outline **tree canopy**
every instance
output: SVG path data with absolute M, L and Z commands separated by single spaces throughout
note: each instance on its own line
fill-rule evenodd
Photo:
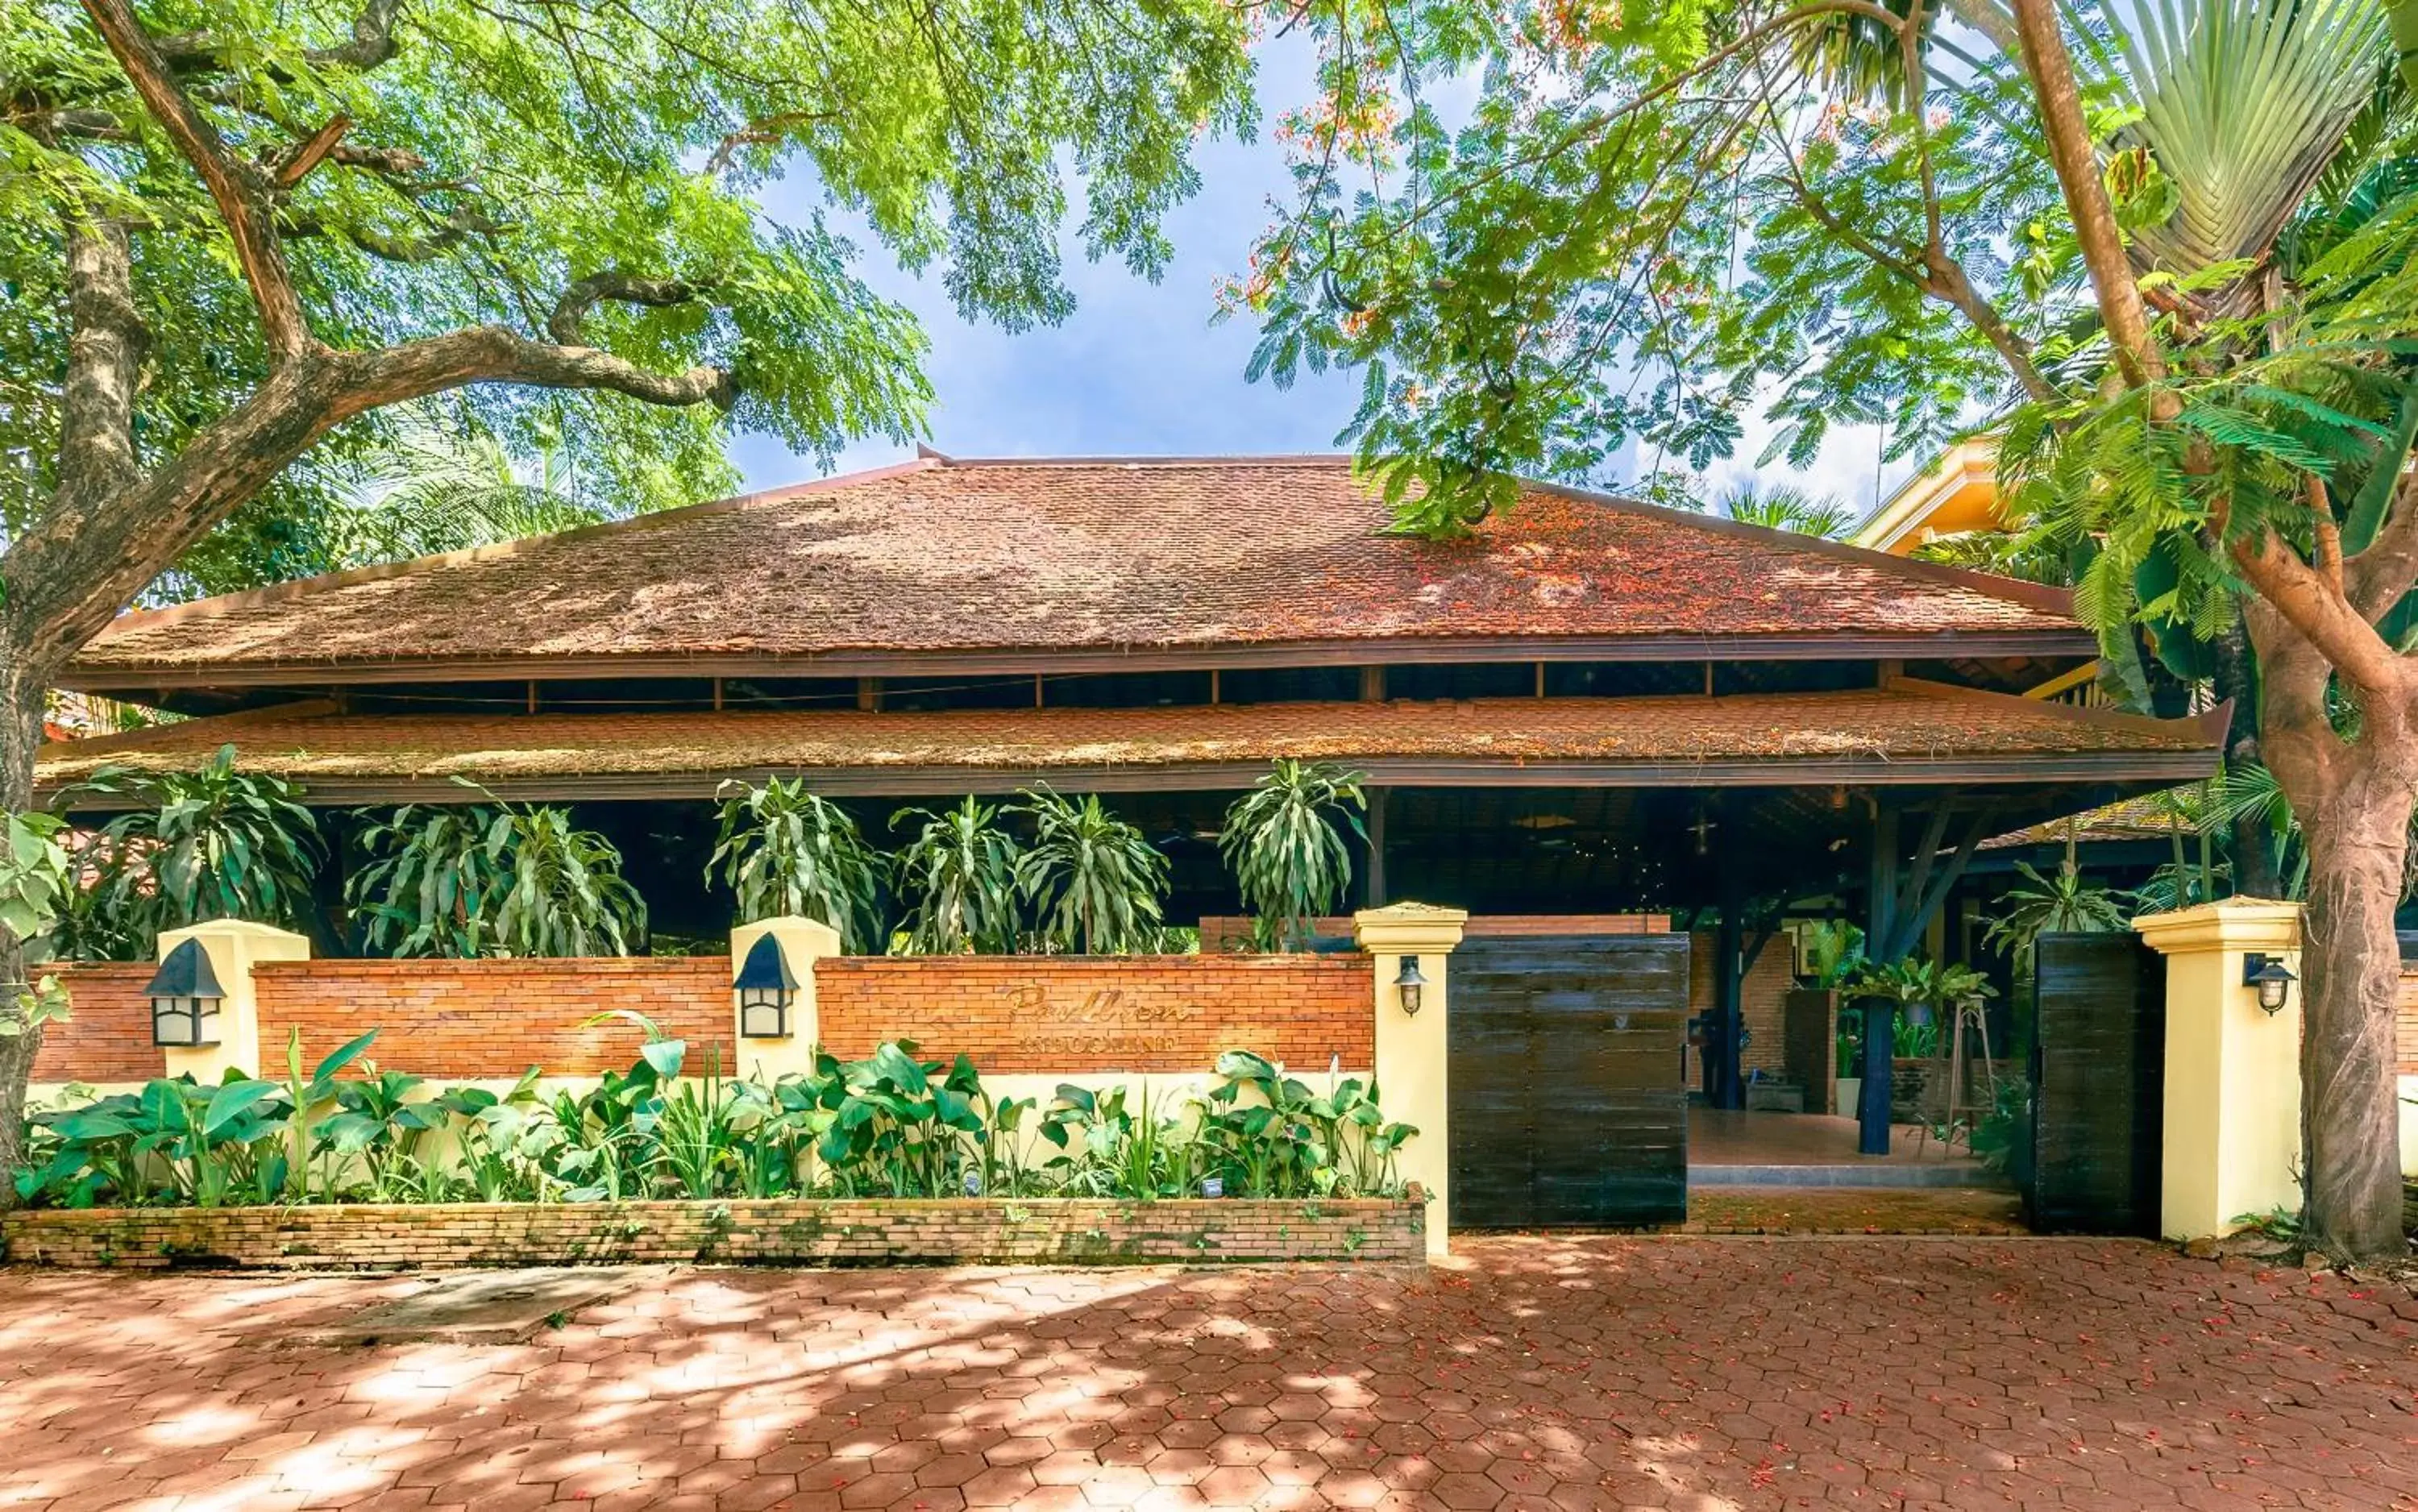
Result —
M 874 295 L 857 272 L 862 252 L 813 214 L 785 225 L 763 212 L 759 192 L 785 177 L 812 204 L 844 207 L 908 267 L 936 269 L 962 312 L 1018 327 L 1065 314 L 1060 226 L 1079 191 L 1082 250 L 1153 274 L 1168 255 L 1159 217 L 1195 184 L 1187 155 L 1196 135 L 1246 123 L 1248 78 L 1240 20 L 1211 0 L 953 0 L 939 7 L 762 0 L 705 8 L 635 0 L 329 0 L 75 5 L 30 0 L 0 34 L 0 341 L 12 359 L 0 387 L 0 525 L 21 537 L 71 470 L 77 255 L 129 264 L 90 299 L 124 299 L 134 337 L 132 463 L 161 464 L 256 392 L 298 330 L 340 351 L 387 350 L 451 332 L 492 328 L 506 337 L 445 364 L 538 387 L 479 386 L 451 395 L 437 422 L 492 435 L 516 455 L 572 455 L 584 501 L 619 512 L 695 499 L 734 481 L 722 446 L 730 425 L 768 432 L 820 458 L 861 435 L 911 436 L 925 412 L 924 336 L 907 311 Z M 345 495 L 383 422 L 373 413 L 238 504 L 233 527 L 250 548 L 311 553 L 317 508 Z

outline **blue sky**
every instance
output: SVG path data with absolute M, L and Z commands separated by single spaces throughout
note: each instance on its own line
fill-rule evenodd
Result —
M 1245 265 L 1250 246 L 1291 191 L 1282 151 L 1263 124 L 1255 141 L 1206 143 L 1198 153 L 1202 191 L 1174 212 L 1166 227 L 1176 252 L 1163 280 L 1152 284 L 1115 263 L 1090 264 L 1072 252 L 1066 274 L 1079 309 L 1064 324 L 1013 335 L 958 318 L 934 273 L 919 280 L 897 269 L 864 237 L 865 281 L 919 314 L 933 344 L 927 373 L 937 395 L 929 421 L 932 445 L 961 457 L 1331 451 L 1357 400 L 1356 374 L 1305 374 L 1289 391 L 1243 379 L 1255 331 L 1246 319 L 1211 326 L 1216 285 Z M 1801 482 L 1840 496 L 1859 512 L 1875 504 L 1875 432 L 1861 427 L 1837 433 Z M 1291 43 L 1263 50 L 1258 59 L 1263 116 L 1271 119 L 1309 92 L 1308 47 Z M 730 450 L 751 489 L 813 477 L 816 465 L 768 435 L 742 435 Z M 1749 475 L 1767 431 L 1752 421 L 1737 457 L 1711 469 L 1708 492 Z M 911 456 L 912 448 L 874 441 L 851 447 L 839 460 L 843 471 Z M 800 203 L 805 185 L 794 182 L 767 194 L 772 214 Z M 1881 481 L 1892 488 L 1911 468 L 1900 463 Z

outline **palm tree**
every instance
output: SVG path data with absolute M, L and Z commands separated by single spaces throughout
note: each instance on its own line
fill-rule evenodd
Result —
M 1855 512 L 1832 496 L 1818 495 L 1793 483 L 1767 484 L 1749 482 L 1729 488 L 1716 502 L 1717 511 L 1742 523 L 1834 540 L 1845 536 L 1855 524 Z
M 394 440 L 368 462 L 357 502 L 329 521 L 330 545 L 340 567 L 363 566 L 492 544 L 597 524 L 617 516 L 579 496 L 576 480 L 561 452 L 547 451 L 528 466 L 489 435 L 448 429 L 433 412 L 406 413 Z
M 1089 955 L 1139 953 L 1157 943 L 1170 865 L 1138 828 L 1109 812 L 1094 794 L 1074 801 L 1045 787 L 1024 793 L 1015 811 L 1032 819 L 1035 836 L 1019 863 L 1018 878 L 1026 896 L 1039 905 L 1041 936 L 1053 950 Z

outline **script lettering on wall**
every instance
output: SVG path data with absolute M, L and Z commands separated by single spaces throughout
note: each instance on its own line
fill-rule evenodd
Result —
M 1018 1051 L 1073 1061 L 1148 1051 L 1179 1027 L 1207 1017 L 1207 1010 L 1198 1001 L 1140 1000 L 1118 987 L 1053 993 L 1046 983 L 1030 982 L 1007 987 L 1002 993 L 1012 1013 L 1011 1041 Z

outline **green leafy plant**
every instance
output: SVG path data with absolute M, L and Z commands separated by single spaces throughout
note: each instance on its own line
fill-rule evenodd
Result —
M 1984 932 L 1984 942 L 2021 960 L 2028 960 L 2034 941 L 2043 933 L 2103 933 L 2122 930 L 2129 922 L 2128 895 L 2086 879 L 2070 858 L 2061 863 L 2054 877 L 2045 877 L 2027 863 L 2018 861 L 2014 866 L 2024 881 L 2007 891 L 1997 902 L 1997 914 L 1989 921 Z
M 1864 937 L 1862 929 L 1844 920 L 1827 920 L 1801 926 L 1801 946 L 1808 967 L 1808 982 L 1815 990 L 1837 991 L 1853 976 L 1863 961 Z
M 706 868 L 710 881 L 716 875 L 736 893 L 741 923 L 790 914 L 815 918 L 836 929 L 850 953 L 870 954 L 880 937 L 880 886 L 884 866 L 880 856 L 866 844 L 855 820 L 844 810 L 806 789 L 802 780 L 773 778 L 757 787 L 725 785 L 716 846 Z
M 291 1144 L 288 1160 L 289 1194 L 297 1199 L 308 1199 L 310 1164 L 318 1145 L 313 1126 L 319 1112 L 335 1102 L 338 1078 L 344 1068 L 367 1050 L 376 1036 L 375 1029 L 363 1033 L 320 1061 L 306 1078 L 302 1070 L 302 1045 L 299 1028 L 290 1029 L 286 1052 L 286 1079 L 281 1088 L 285 1100 Z M 332 1178 L 324 1183 L 327 1196 L 334 1197 Z
M 913 838 L 893 860 L 894 890 L 906 908 L 906 948 L 917 954 L 1006 954 L 1014 951 L 1019 928 L 1019 870 L 1023 848 L 999 821 L 1001 811 L 968 795 L 954 808 L 941 812 L 916 808 L 901 809 L 891 817 L 892 828 L 915 821 L 919 826 Z
M 1892 1054 L 1907 1058 L 1924 1058 L 1937 1054 L 1940 1031 L 1936 1022 L 1915 1022 L 1908 1011 L 1920 1007 L 1947 1008 L 1963 1000 L 1997 995 L 1986 977 L 1968 967 L 1908 958 L 1893 963 L 1864 962 L 1847 982 L 1846 996 L 1868 1004 L 1861 1015 L 1864 1034 L 1875 1032 L 1876 1013 L 1890 1016 L 1882 1025 L 1890 1031 Z
M 1281 950 L 1300 950 L 1307 942 L 1312 920 L 1340 903 L 1351 882 L 1351 856 L 1338 829 L 1339 821 L 1365 842 L 1367 834 L 1358 811 L 1367 807 L 1359 775 L 1332 763 L 1280 759 L 1225 815 L 1219 837 L 1220 852 L 1235 878 L 1245 905 Z
M 69 998 L 55 975 L 38 972 L 57 953 L 59 933 L 74 893 L 69 852 L 64 843 L 65 820 L 54 815 L 38 812 L 0 814 L 0 928 L 16 940 L 20 971 L 15 981 L 0 983 L 0 1037 L 21 1036 L 38 1030 L 44 1023 L 69 1017 Z
M 627 955 L 644 937 L 647 912 L 643 899 L 622 874 L 620 853 L 603 834 L 576 827 L 568 809 L 491 802 L 470 805 L 408 805 L 362 832 L 361 847 L 373 858 L 354 876 L 348 893 L 370 947 L 406 955 L 586 956 Z
M 304 922 L 322 852 L 316 817 L 301 802 L 302 787 L 280 777 L 240 771 L 234 744 L 226 744 L 198 770 L 154 772 L 111 764 L 60 792 L 54 804 L 62 811 L 94 807 L 122 808 L 78 854 L 77 862 L 93 878 L 70 915 L 73 954 L 143 954 L 159 932 L 219 917 L 287 926 Z
M 1035 836 L 1018 866 L 1019 885 L 1038 909 L 1040 938 L 1054 951 L 1094 955 L 1129 954 L 1146 950 L 1156 941 L 1169 879 L 1169 863 L 1137 827 L 1109 812 L 1095 794 L 1075 801 L 1045 787 L 1024 793 L 1015 810 L 1031 819 Z

